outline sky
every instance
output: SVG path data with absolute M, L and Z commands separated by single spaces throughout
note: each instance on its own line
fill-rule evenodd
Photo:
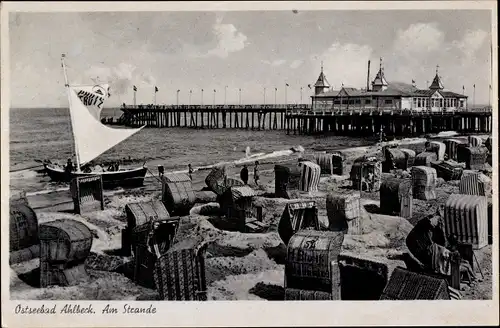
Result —
M 484 10 L 407 10 L 287 11 L 127 12 L 18 13 L 9 13 L 11 107 L 67 107 L 67 102 L 60 60 L 61 53 L 65 53 L 70 84 L 91 84 L 98 82 L 111 82 L 111 95 L 105 107 L 111 107 L 133 102 L 133 85 L 137 86 L 137 103 L 153 103 L 154 87 L 158 86 L 157 103 L 176 104 L 179 89 L 179 104 L 188 104 L 191 89 L 191 104 L 212 104 L 215 96 L 215 103 L 239 103 L 240 88 L 242 104 L 263 103 L 265 94 L 266 103 L 285 103 L 285 90 L 288 103 L 308 102 L 312 92 L 307 86 L 316 82 L 323 61 L 325 75 L 333 88 L 348 87 L 365 88 L 367 76 L 367 61 L 371 60 L 371 81 L 376 76 L 381 56 L 387 81 L 411 83 L 413 79 L 420 89 L 431 83 L 438 65 L 445 89 L 461 93 L 463 85 L 471 106 L 473 101 L 473 85 L 476 85 L 475 104 L 488 104 L 490 77 L 491 12 Z

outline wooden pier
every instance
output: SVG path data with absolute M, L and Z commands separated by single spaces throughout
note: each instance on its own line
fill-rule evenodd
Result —
M 385 134 L 395 136 L 416 136 L 429 133 L 438 133 L 444 131 L 456 131 L 460 133 L 492 133 L 492 111 L 487 109 L 467 111 L 441 112 L 420 112 L 396 110 L 374 111 L 356 111 L 318 112 L 314 111 L 306 112 L 289 112 L 286 116 L 286 126 L 287 134 L 298 134 L 305 135 L 326 134 L 364 136 L 374 135 L 382 129 Z
M 417 111 L 394 109 L 390 110 L 354 109 L 349 110 L 321 111 L 313 110 L 310 105 L 183 105 L 122 107 L 123 114 L 117 122 L 103 122 L 135 127 L 144 126 L 161 128 L 170 127 L 179 127 L 199 129 L 234 129 L 257 130 L 286 130 L 287 134 L 313 135 L 326 134 L 362 136 L 369 136 L 380 132 L 381 127 L 387 135 L 402 136 L 413 136 L 450 130 L 456 131 L 460 133 L 492 133 L 492 113 L 491 108 L 449 112 L 445 111 Z
M 172 105 L 168 106 L 152 106 L 122 107 L 123 114 L 117 123 L 132 127 L 139 127 L 145 125 L 152 127 L 162 128 L 167 127 L 180 127 L 200 129 L 221 129 L 271 130 L 285 130 L 287 121 L 287 111 L 307 111 L 311 109 L 311 105 L 217 105 L 213 106 L 209 105 Z

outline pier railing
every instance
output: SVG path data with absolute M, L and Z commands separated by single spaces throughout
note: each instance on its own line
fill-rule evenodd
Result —
M 309 110 L 313 107 L 309 104 L 260 104 L 236 105 L 232 104 L 220 105 L 211 105 L 208 104 L 204 105 L 147 105 L 125 106 L 120 107 L 122 111 L 171 111 L 209 111 L 214 110 L 253 111 L 266 110 L 270 111 L 277 110 Z
M 122 106 L 121 111 L 126 112 L 133 113 L 138 111 L 143 112 L 150 112 L 165 111 L 169 112 L 186 111 L 205 111 L 203 112 L 218 111 L 284 111 L 288 114 L 303 114 L 307 113 L 314 114 L 328 113 L 328 115 L 335 113 L 341 114 L 344 113 L 383 113 L 406 114 L 414 113 L 435 114 L 439 114 L 463 112 L 492 112 L 492 107 L 470 108 L 448 108 L 418 109 L 402 109 L 396 106 L 392 107 L 386 106 L 381 107 L 371 106 L 365 106 L 361 107 L 351 106 L 337 108 L 333 107 L 327 108 L 323 106 L 313 106 L 310 104 L 259 104 L 237 105 L 233 104 L 227 105 L 208 105 L 150 105 Z

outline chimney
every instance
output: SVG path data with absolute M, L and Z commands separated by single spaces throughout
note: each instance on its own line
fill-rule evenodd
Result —
M 366 90 L 369 91 L 370 89 L 369 85 L 370 87 L 370 60 L 368 60 L 368 66 L 367 77 L 367 81 Z

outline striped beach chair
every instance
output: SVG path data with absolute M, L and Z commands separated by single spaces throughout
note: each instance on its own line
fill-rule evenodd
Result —
M 486 197 L 482 196 L 471 195 L 451 194 L 445 205 L 444 217 L 445 227 L 445 231 L 447 235 L 455 235 L 458 242 L 471 245 L 475 249 L 480 249 L 488 244 L 488 226 L 487 203 Z
M 325 152 L 321 153 L 316 153 L 314 156 L 315 162 L 319 165 L 321 170 L 321 174 L 324 174 L 333 175 L 333 165 L 332 154 L 329 154 Z
M 460 140 L 456 139 L 447 139 L 443 141 L 446 146 L 446 154 L 449 160 L 450 159 L 457 160 L 457 149 L 459 144 L 463 144 L 464 143 Z
M 478 172 L 468 170 L 464 170 L 460 181 L 459 188 L 459 193 L 465 195 L 472 195 L 485 196 L 486 192 L 485 188 L 487 184 L 485 180 L 486 180 L 484 175 Z
M 164 254 L 156 261 L 154 272 L 154 279 L 157 290 L 161 300 L 180 301 L 207 301 L 206 289 L 205 264 L 205 259 L 206 245 L 197 245 L 195 240 L 189 239 L 176 244 Z
M 299 164 L 299 168 L 301 172 L 301 178 L 299 184 L 299 191 L 308 192 L 313 192 L 318 191 L 318 187 L 320 180 L 321 170 L 320 166 L 312 162 L 308 161 L 304 161 Z
M 477 136 L 469 136 L 468 138 L 468 142 L 471 147 L 481 147 L 483 143 L 483 142 L 481 138 Z

